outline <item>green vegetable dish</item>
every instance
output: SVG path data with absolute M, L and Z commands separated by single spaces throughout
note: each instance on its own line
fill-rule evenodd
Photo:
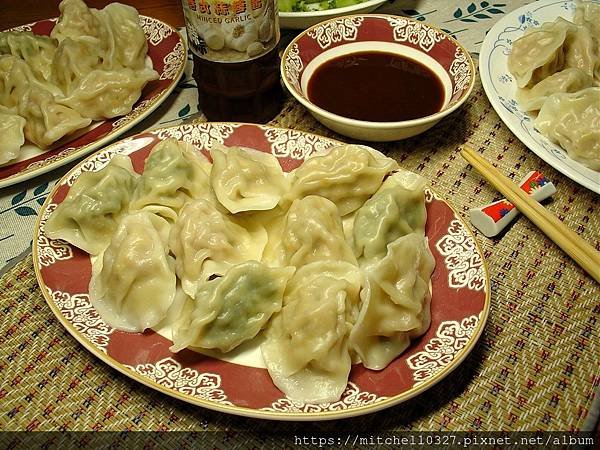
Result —
M 314 0 L 279 0 L 279 12 L 301 12 L 322 11 L 345 7 L 361 3 L 367 0 L 328 0 L 324 1 Z

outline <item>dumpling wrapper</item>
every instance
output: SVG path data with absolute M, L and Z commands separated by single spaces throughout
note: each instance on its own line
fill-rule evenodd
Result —
M 544 103 L 534 123 L 535 128 L 550 140 L 565 149 L 570 157 L 596 171 L 600 170 L 600 87 L 592 87 L 573 93 L 560 93 L 551 95 Z
M 209 179 L 211 168 L 210 162 L 191 144 L 178 141 L 172 137 L 156 144 L 145 161 L 143 173 L 138 182 L 130 206 L 132 211 L 145 209 L 154 212 L 171 221 L 175 221 L 180 210 L 190 198 L 211 198 L 212 194 Z
M 97 120 L 106 119 L 128 114 L 132 110 L 135 103 L 141 96 L 143 87 L 149 82 L 158 78 L 158 73 L 152 69 L 147 69 L 134 71 L 126 68 L 116 70 L 92 70 L 83 78 L 67 97 L 60 97 L 57 101 L 62 104 L 81 112 L 82 116 Z
M 575 13 L 573 19 L 574 24 L 582 25 L 588 28 L 598 42 L 600 39 L 600 3 L 590 0 L 581 0 L 576 3 Z
M 556 21 L 544 23 L 541 27 L 527 29 L 524 35 L 513 43 L 512 48 L 507 60 L 508 71 L 515 77 L 518 88 L 530 87 L 547 77 L 564 68 L 565 57 L 563 46 L 569 30 L 573 28 L 573 24 L 559 17 Z
M 293 200 L 302 198 L 309 195 L 323 196 L 337 205 L 340 216 L 344 216 L 358 209 L 380 187 L 385 176 L 398 168 L 397 162 L 375 150 L 365 146 L 357 145 L 341 145 L 332 148 L 325 154 L 318 154 L 310 157 L 299 167 L 293 171 L 293 179 L 291 191 L 284 197 L 284 203 L 290 204 Z
M 24 143 L 25 139 L 23 131 L 26 123 L 25 119 L 18 115 L 13 113 L 8 109 L 0 106 L 0 164 L 3 164 L 12 160 L 18 157 L 21 147 Z
M 101 32 L 100 37 L 105 52 L 104 61 L 104 68 L 111 69 L 122 67 L 136 70 L 140 70 L 145 68 L 148 49 L 146 35 L 140 23 L 140 18 L 137 10 L 131 6 L 115 2 L 107 5 L 101 10 L 92 10 L 92 14 L 105 26 L 100 28 Z
M 194 296 L 200 284 L 213 275 L 219 275 L 223 276 L 230 267 L 248 260 L 260 260 L 267 240 L 267 232 L 261 224 L 250 217 L 239 217 L 226 215 L 221 212 L 210 202 L 204 199 L 197 199 L 189 202 L 183 207 L 170 232 L 169 246 L 176 259 L 176 272 L 181 281 L 183 289 L 189 296 Z
M 129 157 L 122 155 L 115 155 L 107 166 L 96 172 L 84 172 L 78 177 L 65 198 L 52 213 L 45 224 L 45 231 L 47 236 L 52 239 L 62 239 L 83 250 L 93 255 L 99 254 L 108 246 L 122 216 L 127 212 L 130 199 L 134 189 L 137 176 L 134 171 Z
M 60 95 L 60 89 L 49 82 L 36 78 L 31 69 L 26 62 L 12 55 L 0 55 L 0 105 L 8 109 L 17 114 L 20 106 L 25 100 L 32 88 L 45 91 L 53 95 Z
M 98 49 L 100 45 L 100 41 L 98 38 L 89 36 L 83 36 L 75 38 L 67 38 L 61 42 L 56 52 L 52 61 L 52 81 L 56 86 L 60 88 L 60 97 L 69 97 L 85 78 L 94 70 L 101 70 L 103 59 L 102 53 Z
M 88 8 L 83 0 L 62 0 L 59 5 L 60 14 L 59 19 L 51 31 L 50 36 L 60 42 L 67 38 L 75 39 L 82 36 L 89 36 L 98 37 L 100 25 L 97 18 L 92 14 L 92 10 Z
M 266 324 L 272 314 L 280 310 L 286 285 L 295 271 L 294 267 L 270 268 L 256 261 L 247 261 L 229 269 L 224 276 L 201 284 L 195 294 L 192 310 L 178 321 L 173 331 L 173 344 L 170 349 L 173 353 L 188 347 L 195 347 L 207 349 L 218 349 L 225 353 L 235 348 L 245 341 L 254 338 Z
M 170 226 L 166 220 L 152 213 L 143 211 L 128 215 L 122 219 L 107 248 L 102 255 L 97 258 L 92 267 L 92 275 L 89 287 L 90 302 L 98 312 L 104 321 L 114 328 L 122 331 L 141 332 L 156 325 L 167 317 L 168 311 L 174 300 L 176 292 L 176 280 L 173 257 L 169 256 L 167 243 Z
M 590 28 L 582 25 L 575 25 L 569 28 L 565 42 L 565 68 L 576 68 L 582 70 L 587 76 L 594 77 L 595 70 L 600 63 L 600 58 L 598 44 L 599 36 L 594 37 Z
M 279 265 L 288 265 L 301 266 L 316 261 L 344 261 L 357 265 L 356 259 L 351 248 L 345 239 L 342 223 L 338 210 L 335 204 L 326 198 L 314 195 L 310 195 L 301 199 L 294 200 L 283 221 L 281 228 L 281 234 L 275 238 L 280 242 L 268 250 L 265 258 L 268 263 Z
M 307 403 L 333 402 L 339 400 L 347 385 L 352 362 L 348 346 L 348 338 L 350 330 L 357 317 L 359 294 L 362 283 L 362 274 L 356 266 L 345 262 L 319 261 L 300 267 L 290 281 L 286 290 L 283 308 L 273 319 L 266 333 L 267 339 L 261 346 L 261 351 L 271 377 L 276 386 L 284 392 L 290 399 Z
M 415 232 L 401 237 L 389 244 L 386 256 L 365 267 L 366 279 L 366 286 L 361 293 L 362 304 L 358 318 L 350 333 L 349 341 L 351 349 L 356 352 L 365 367 L 375 370 L 382 370 L 410 345 L 410 339 L 420 336 L 430 327 L 430 279 L 436 263 L 427 245 L 427 240 L 422 232 Z
M 416 231 L 424 232 L 427 216 L 425 204 L 424 189 L 425 180 L 417 175 L 407 171 L 400 171 L 387 178 L 378 191 L 355 213 L 352 240 L 355 255 L 362 264 L 373 260 L 382 258 L 386 255 L 388 244 L 403 236 Z
M 58 7 L 61 13 L 57 23 L 49 35 L 61 43 L 67 39 L 94 38 L 98 40 L 97 51 L 102 57 L 102 68 L 108 70 L 119 68 L 144 69 L 148 47 L 145 33 L 141 26 L 139 15 L 136 9 L 128 5 L 117 3 L 108 4 L 101 10 L 90 8 L 81 0 L 63 0 Z
M 526 111 L 539 111 L 546 100 L 551 95 L 557 93 L 573 93 L 593 85 L 593 78 L 580 69 L 574 68 L 567 68 L 548 77 L 538 83 L 531 88 L 521 89 L 517 90 L 516 97 L 521 107 Z
M 86 127 L 91 123 L 91 119 L 82 117 L 77 111 L 67 106 L 58 104 L 49 92 L 38 88 L 32 87 L 26 92 L 19 105 L 18 110 L 19 115 L 26 119 L 26 124 L 24 128 L 25 137 L 30 141 L 42 148 L 46 148 L 65 136 L 75 131 Z
M 32 32 L 16 32 L 6 31 L 0 33 L 0 54 L 8 55 L 12 55 L 23 61 L 29 66 L 37 80 L 42 81 L 49 81 L 51 76 L 51 63 L 57 48 L 57 41 L 47 36 L 34 35 Z
M 218 200 L 229 212 L 234 213 L 245 211 L 255 211 L 270 210 L 276 207 L 282 196 L 289 188 L 289 182 L 285 177 L 278 161 L 273 155 L 256 150 L 216 145 L 211 148 L 211 154 L 213 161 L 213 168 L 210 179 L 212 187 Z

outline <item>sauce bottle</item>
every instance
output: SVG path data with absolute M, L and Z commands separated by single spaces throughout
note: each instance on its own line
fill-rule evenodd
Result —
M 280 60 L 277 46 L 280 38 L 278 11 L 278 0 L 182 0 L 188 38 L 188 44 L 193 54 L 194 70 L 193 75 L 198 87 L 199 99 L 199 108 L 210 121 L 232 121 L 266 123 L 280 111 L 283 95 L 279 77 L 279 68 Z

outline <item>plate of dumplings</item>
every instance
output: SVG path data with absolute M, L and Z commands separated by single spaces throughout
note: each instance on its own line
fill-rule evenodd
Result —
M 33 247 L 35 272 L 46 301 L 62 325 L 91 353 L 127 376 L 161 392 L 205 408 L 251 417 L 282 420 L 323 420 L 361 415 L 396 405 L 428 389 L 455 369 L 473 348 L 483 330 L 490 307 L 490 284 L 482 253 L 469 227 L 447 202 L 430 189 L 423 177 L 401 168 L 396 161 L 370 147 L 347 144 L 295 130 L 243 123 L 200 123 L 148 131 L 103 148 L 76 166 L 58 182 L 40 210 Z
M 487 34 L 481 49 L 479 65 L 483 87 L 492 105 L 502 120 L 519 139 L 543 160 L 565 175 L 596 193 L 600 192 L 600 2 L 591 0 L 543 0 L 529 4 L 510 13 L 497 22 Z
M 82 0 L 64 0 L 59 4 L 60 18 L 40 21 L 0 32 L 0 188 L 17 183 L 59 167 L 102 147 L 144 119 L 163 102 L 176 86 L 186 64 L 186 50 L 184 42 L 176 29 L 156 19 L 139 15 L 135 8 L 119 3 L 111 3 L 102 9 L 88 8 Z

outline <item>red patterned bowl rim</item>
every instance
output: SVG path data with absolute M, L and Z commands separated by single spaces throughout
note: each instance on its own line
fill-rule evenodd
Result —
M 60 167 L 108 144 L 117 137 L 131 129 L 148 116 L 165 101 L 175 88 L 185 69 L 187 58 L 187 47 L 186 42 L 176 28 L 167 23 L 152 17 L 140 15 L 140 20 L 145 32 L 151 27 L 163 29 L 157 35 L 147 36 L 148 45 L 156 49 L 161 60 L 152 59 L 155 71 L 158 63 L 164 64 L 163 69 L 159 74 L 160 78 L 149 83 L 156 86 L 148 93 L 148 85 L 143 89 L 146 91 L 134 105 L 132 111 L 126 115 L 98 122 L 98 126 L 58 147 L 22 161 L 4 164 L 0 168 L 0 189 L 29 179 Z M 58 18 L 41 20 L 9 29 L 4 31 L 30 31 L 37 28 L 49 33 Z M 166 58 L 174 54 L 173 59 L 167 62 Z M 157 48 L 168 44 L 169 48 L 161 49 Z M 75 147 L 70 146 L 75 143 Z
M 410 399 L 430 388 L 451 373 L 466 357 L 472 351 L 483 331 L 489 314 L 491 302 L 490 279 L 483 253 L 470 227 L 447 201 L 427 187 L 430 197 L 429 203 L 439 203 L 451 211 L 453 219 L 461 228 L 472 249 L 474 255 L 480 258 L 481 277 L 477 291 L 484 291 L 480 295 L 484 296 L 480 310 L 476 308 L 477 316 L 463 317 L 461 322 L 471 321 L 471 334 L 461 337 L 467 342 L 453 354 L 450 362 L 421 383 L 417 383 L 407 390 L 390 397 L 381 396 L 377 401 L 377 394 L 373 403 L 341 410 L 334 409 L 314 412 L 284 412 L 266 408 L 260 409 L 206 400 L 166 387 L 136 371 L 134 367 L 129 366 L 115 359 L 99 346 L 95 344 L 62 313 L 51 295 L 51 288 L 46 285 L 42 260 L 41 243 L 44 240 L 70 246 L 62 241 L 52 241 L 45 238 L 42 227 L 50 213 L 49 208 L 54 198 L 61 189 L 66 193 L 67 187 L 85 170 L 97 170 L 107 164 L 110 159 L 117 154 L 134 154 L 144 151 L 149 152 L 148 146 L 128 151 L 128 145 L 138 140 L 150 137 L 156 142 L 169 137 L 185 136 L 185 128 L 193 134 L 196 128 L 200 128 L 196 134 L 201 140 L 208 135 L 214 136 L 213 130 L 223 127 L 235 129 L 244 128 L 265 133 L 269 132 L 294 134 L 303 138 L 313 138 L 313 149 L 316 143 L 326 148 L 341 142 L 314 134 L 278 127 L 244 123 L 206 122 L 197 124 L 188 124 L 147 131 L 115 143 L 89 156 L 69 171 L 54 187 L 41 208 L 36 224 L 33 242 L 33 260 L 36 277 L 45 300 L 58 320 L 81 345 L 102 361 L 130 378 L 167 395 L 209 409 L 232 414 L 263 419 L 288 420 L 326 420 L 347 418 L 374 412 L 393 406 Z M 442 326 L 448 322 L 442 321 L 437 331 L 439 336 Z M 432 332 L 433 319 L 429 330 L 423 338 Z M 413 342 L 405 354 L 412 352 Z M 61 272 L 60 277 L 73 278 Z M 102 164 L 96 167 L 94 160 L 98 160 Z M 440 263 L 436 260 L 435 274 Z M 301 155 L 302 160 L 308 155 Z M 113 333 L 124 333 L 112 330 Z M 397 360 L 403 359 L 402 354 Z M 287 400 L 284 396 L 281 400 Z M 358 393 L 369 393 L 364 391 Z
M 469 96 L 474 88 L 476 69 L 469 52 L 454 38 L 436 26 L 409 17 L 386 14 L 356 14 L 332 18 L 318 23 L 299 33 L 287 46 L 281 56 L 280 73 L 285 86 L 296 99 L 308 109 L 337 122 L 341 122 L 351 125 L 379 128 L 408 127 L 437 121 L 459 108 Z M 455 49 L 455 60 L 459 61 L 460 71 L 467 74 L 466 85 L 464 79 L 459 80 L 460 85 L 456 85 L 456 79 L 449 72 L 450 68 L 442 65 L 450 78 L 454 91 L 459 88 L 461 93 L 453 92 L 449 102 L 439 112 L 423 117 L 404 121 L 390 122 L 377 122 L 365 121 L 347 118 L 330 112 L 311 102 L 302 91 L 299 86 L 304 67 L 299 48 L 299 42 L 314 39 L 310 34 L 336 23 L 341 24 L 359 20 L 357 27 L 362 27 L 364 23 L 369 23 L 374 21 L 386 23 L 391 26 L 392 21 L 401 21 L 434 31 L 441 39 L 449 42 Z M 424 53 L 412 43 L 385 40 L 380 38 L 372 41 L 387 42 L 409 47 Z M 356 40 L 349 42 L 345 40 L 333 43 L 331 48 L 342 46 L 346 44 L 366 41 Z M 300 69 L 294 66 L 299 61 L 303 65 Z M 432 46 L 435 47 L 439 41 L 435 41 Z M 323 51 L 328 50 L 322 47 Z

